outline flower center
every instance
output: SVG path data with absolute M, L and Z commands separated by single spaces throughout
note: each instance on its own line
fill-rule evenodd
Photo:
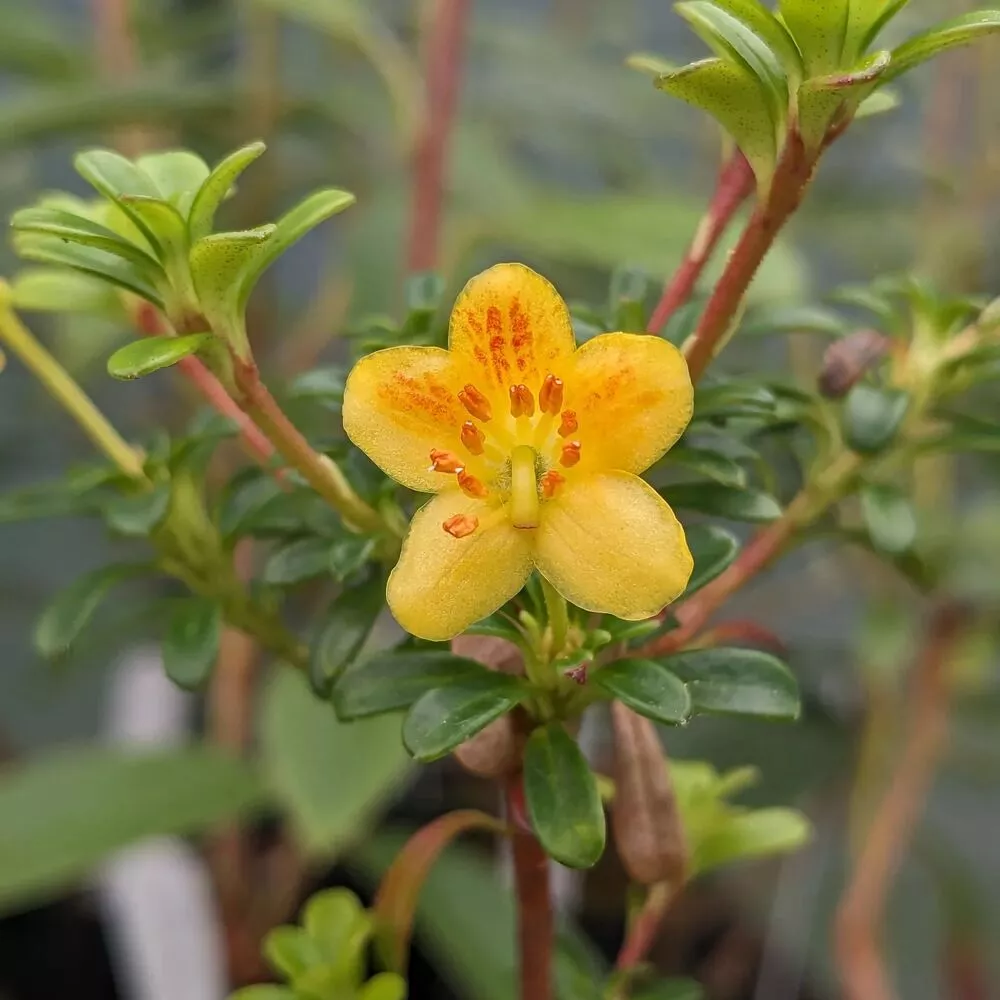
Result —
M 457 395 L 470 417 L 457 429 L 455 449 L 432 449 L 430 456 L 432 470 L 457 477 L 458 486 L 467 496 L 495 503 L 497 517 L 508 517 L 516 528 L 532 529 L 538 526 L 541 504 L 556 497 L 566 481 L 566 472 L 581 462 L 582 444 L 575 437 L 579 427 L 576 412 L 562 407 L 566 390 L 562 379 L 548 373 L 535 393 L 524 382 L 510 385 L 503 409 L 472 384 L 465 385 Z M 457 539 L 471 535 L 482 526 L 475 515 L 456 515 L 443 522 L 443 530 Z

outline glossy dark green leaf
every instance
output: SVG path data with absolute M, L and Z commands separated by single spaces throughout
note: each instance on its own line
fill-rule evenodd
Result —
M 684 445 L 679 445 L 671 449 L 664 461 L 665 466 L 677 465 L 695 471 L 708 478 L 727 486 L 741 488 L 746 485 L 746 471 L 738 462 L 727 456 L 711 449 Z
M 314 399 L 331 402 L 338 404 L 342 401 L 347 372 L 342 366 L 332 366 L 330 367 L 316 368 L 301 374 L 294 379 L 288 389 L 288 395 L 292 398 Z
M 694 560 L 694 568 L 685 595 L 692 594 L 720 575 L 735 560 L 740 548 L 740 543 L 734 535 L 714 525 L 697 524 L 686 529 L 686 539 Z
M 114 587 L 128 579 L 147 571 L 145 566 L 115 564 L 98 569 L 79 578 L 59 593 L 37 621 L 34 634 L 34 645 L 39 654 L 47 658 L 55 658 L 65 654 L 89 623 L 103 601 Z
M 906 415 L 910 401 L 908 394 L 899 390 L 875 387 L 862 383 L 853 387 L 843 403 L 843 424 L 846 441 L 853 450 L 861 454 L 875 454 L 887 447 L 894 439 Z
M 375 552 L 376 546 L 375 540 L 369 537 L 359 536 L 353 536 L 333 543 L 329 550 L 328 557 L 328 569 L 338 579 L 345 580 L 365 566 Z
M 917 532 L 916 515 L 910 498 L 903 492 L 891 486 L 882 484 L 866 484 L 860 492 L 861 511 L 870 537 L 876 549 L 894 555 L 904 552 L 910 548 L 915 540 Z
M 256 256 L 241 276 L 238 304 L 240 311 L 244 309 L 252 291 L 264 270 L 279 256 L 308 232 L 327 219 L 351 206 L 356 199 L 354 195 L 340 189 L 326 189 L 311 194 L 278 220 L 274 234 L 268 241 L 263 252 Z
M 170 336 L 149 337 L 129 343 L 113 353 L 107 363 L 108 373 L 117 379 L 128 380 L 139 378 L 175 364 L 184 358 L 195 354 L 210 343 L 215 336 L 210 333 L 196 333 L 176 337 Z
M 684 652 L 660 659 L 661 663 L 683 680 L 687 685 L 695 712 L 748 715 L 779 719 L 796 719 L 800 710 L 798 686 L 788 667 L 772 655 L 756 650 L 737 648 L 715 648 Z
M 410 708 L 404 721 L 402 733 L 404 745 L 414 758 L 422 762 L 428 762 L 444 756 L 495 720 L 513 709 L 528 695 L 528 689 L 517 677 L 484 669 L 479 676 L 466 678 L 426 692 Z
M 263 142 L 257 141 L 241 148 L 230 154 L 214 167 L 198 191 L 192 204 L 188 219 L 189 234 L 192 245 L 213 231 L 215 215 L 219 206 L 228 195 L 236 181 L 246 168 L 264 152 L 266 147 Z
M 333 690 L 332 701 L 338 715 L 344 721 L 407 709 L 428 691 L 464 681 L 474 682 L 488 672 L 484 666 L 475 661 L 453 655 L 445 648 L 430 650 L 392 650 L 376 654 L 352 665 L 338 679 Z
M 245 533 L 258 516 L 266 509 L 271 502 L 282 496 L 283 492 L 281 484 L 271 476 L 253 470 L 250 476 L 234 483 L 222 503 L 218 517 L 220 531 L 226 537 Z
M 886 80 L 893 79 L 925 61 L 949 49 L 966 44 L 1000 31 L 1000 10 L 983 10 L 964 14 L 941 23 L 924 33 L 911 38 L 892 51 L 892 62 L 885 76 Z
M 187 690 L 199 690 L 207 681 L 218 657 L 223 622 L 221 610 L 217 603 L 201 597 L 194 597 L 180 603 L 171 614 L 162 646 L 165 673 L 174 683 Z
M 691 699 L 684 683 L 659 662 L 643 659 L 621 659 L 595 670 L 591 675 L 592 681 L 612 697 L 626 704 L 636 712 L 655 721 L 670 725 L 681 724 L 687 720 L 691 707 Z
M 526 802 L 533 829 L 548 854 L 561 863 L 573 868 L 593 867 L 603 853 L 606 837 L 606 822 L 596 782 L 588 764 L 577 744 L 560 723 L 554 722 L 535 730 L 527 742 L 524 756 L 523 777 Z
M 502 612 L 498 611 L 486 618 L 475 623 L 466 630 L 467 634 L 497 637 L 506 639 L 517 644 L 522 641 L 523 636 L 519 628 L 512 619 Z
M 775 498 L 758 490 L 748 489 L 737 489 L 716 483 L 682 483 L 663 488 L 660 492 L 669 503 L 676 508 L 692 510 L 737 521 L 766 522 L 774 520 L 781 516 L 781 507 Z
M 695 396 L 695 417 L 700 420 L 709 420 L 723 418 L 766 416 L 774 412 L 776 404 L 774 394 L 764 385 L 732 381 L 698 386 Z
M 117 497 L 104 506 L 103 513 L 108 526 L 117 533 L 127 537 L 146 537 L 163 521 L 167 514 L 170 504 L 171 492 L 169 484 L 163 483 L 150 490 L 135 494 Z
M 262 576 L 266 583 L 277 586 L 290 586 L 319 576 L 328 572 L 330 543 L 328 539 L 313 537 L 297 538 L 278 547 L 270 555 L 265 565 Z
M 322 628 L 312 648 L 309 669 L 309 678 L 315 692 L 322 697 L 328 697 L 336 681 L 354 661 L 371 633 L 385 602 L 385 583 L 381 575 L 374 575 L 360 586 L 344 590 L 331 604 L 323 617 Z

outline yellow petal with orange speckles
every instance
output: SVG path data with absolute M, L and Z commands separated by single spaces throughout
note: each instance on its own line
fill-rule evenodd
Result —
M 565 408 L 574 411 L 579 426 L 575 436 L 582 444 L 580 469 L 596 471 L 610 469 L 639 473 L 654 463 L 677 441 L 690 421 L 693 410 L 693 389 L 686 361 L 675 346 L 657 336 L 622 333 L 610 333 L 595 337 L 579 348 L 565 377 L 566 388 Z
M 516 528 L 497 508 L 452 489 L 434 498 L 414 515 L 399 561 L 389 578 L 387 593 L 389 607 L 402 628 L 419 637 L 436 641 L 450 639 L 503 605 L 522 588 L 532 568 L 531 533 Z M 441 526 L 456 515 L 469 515 L 478 518 L 479 526 L 472 534 L 456 539 Z
M 536 395 L 546 374 L 560 375 L 576 347 L 568 310 L 562 298 L 550 282 L 526 266 L 514 263 L 503 263 L 486 270 L 469 281 L 456 301 L 450 320 L 449 346 L 468 373 L 468 380 L 495 399 L 500 408 L 507 409 L 507 387 L 523 383 Z
M 613 472 L 588 476 L 565 484 L 553 500 L 543 505 L 535 542 L 536 567 L 565 598 L 585 610 L 608 613 L 627 620 L 650 618 L 683 593 L 694 566 L 683 529 L 672 510 L 656 492 L 638 477 L 627 473 Z
M 409 488 L 426 492 L 437 492 L 455 485 L 454 477 L 431 470 L 431 450 L 459 451 L 461 427 L 468 415 L 457 396 L 462 384 L 451 354 L 440 348 L 406 346 L 378 351 L 361 359 L 350 373 L 344 390 L 343 421 L 347 436 L 391 477 Z

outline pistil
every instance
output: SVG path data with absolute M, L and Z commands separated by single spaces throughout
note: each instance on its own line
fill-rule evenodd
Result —
M 536 455 L 534 449 L 526 445 L 519 445 L 511 452 L 511 495 L 510 508 L 512 524 L 519 528 L 534 528 L 538 526 L 539 512 L 539 503 L 538 486 L 536 478 Z

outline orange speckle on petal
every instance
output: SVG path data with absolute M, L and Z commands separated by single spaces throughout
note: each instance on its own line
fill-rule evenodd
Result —
M 442 527 L 445 532 L 458 539 L 466 537 L 476 531 L 479 525 L 479 521 L 476 516 L 467 514 L 457 514 L 443 522 Z
M 534 415 L 535 409 L 535 403 L 533 395 L 526 385 L 522 384 L 511 385 L 509 390 L 510 404 L 510 411 L 512 416 L 517 417 L 523 416 L 530 417 Z
M 485 436 L 481 430 L 471 421 L 467 421 L 462 425 L 461 434 L 461 439 L 463 444 L 472 455 L 481 455 L 484 451 Z
M 482 421 L 489 421 L 492 416 L 492 408 L 486 396 L 472 384 L 466 384 L 463 389 L 459 391 L 458 397 L 468 412 L 473 416 Z
M 560 486 L 565 483 L 565 476 L 554 470 L 549 470 L 540 477 L 539 482 L 541 489 L 543 499 L 552 499 Z
M 581 445 L 579 441 L 573 441 L 565 444 L 562 449 L 561 453 L 560 462 L 564 467 L 571 467 L 575 465 L 580 461 L 581 455 Z
M 562 405 L 563 400 L 564 388 L 562 380 L 549 373 L 544 380 L 539 395 L 539 405 L 542 411 L 554 415 L 558 413 Z
M 462 490 L 467 496 L 478 499 L 482 499 L 488 496 L 488 490 L 484 483 L 476 477 L 467 473 L 463 470 L 459 470 L 457 476 L 459 485 Z
M 568 437 L 577 431 L 579 426 L 575 410 L 563 410 L 562 418 L 558 433 L 561 437 Z
M 457 455 L 449 451 L 438 449 L 432 449 L 430 453 L 431 465 L 432 469 L 437 472 L 450 473 L 458 473 L 463 469 L 464 464 Z

